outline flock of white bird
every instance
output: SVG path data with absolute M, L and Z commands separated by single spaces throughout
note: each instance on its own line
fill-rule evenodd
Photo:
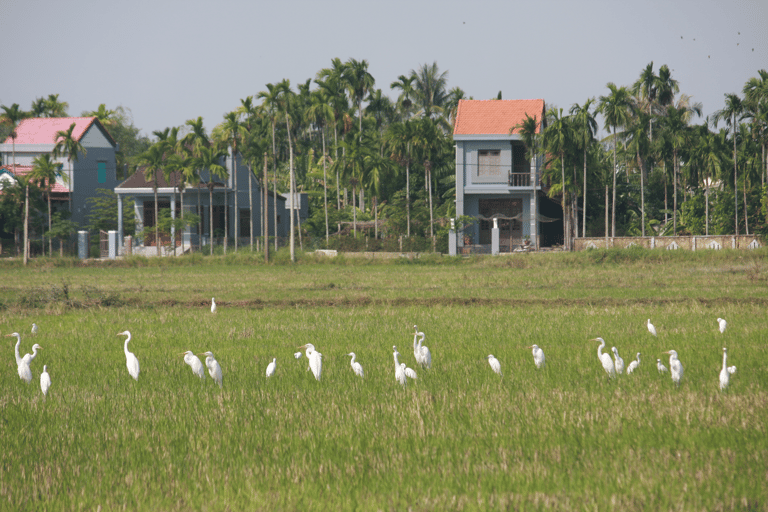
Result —
M 590 340 L 601 343 L 597 349 L 598 359 L 610 380 L 625 372 L 625 364 L 616 347 L 612 347 L 613 358 L 602 350 L 607 346 L 605 340 L 600 337 Z M 31 364 L 42 347 L 36 343 L 32 346 L 32 352 L 21 357 L 19 351 L 21 337 L 18 331 L 5 336 L 16 337 L 15 354 L 19 378 L 29 384 L 32 380 Z M 413 352 L 416 363 L 423 369 L 430 369 L 432 365 L 432 356 L 428 347 L 423 344 L 426 336 L 414 324 Z M 316 350 L 313 344 L 308 343 L 298 348 L 306 351 L 294 353 L 294 357 L 299 360 L 304 354 L 308 361 L 308 369 L 319 382 L 322 374 L 322 354 Z M 665 367 L 661 360 L 657 358 L 657 369 L 660 374 L 670 373 L 673 383 L 679 386 L 683 377 L 684 369 L 675 350 L 670 350 L 664 353 L 669 355 L 670 371 Z M 392 346 L 396 383 L 406 387 L 408 379 L 414 380 L 418 378 L 416 371 L 399 361 L 400 354 L 396 346 Z M 127 337 L 124 343 L 127 369 L 131 377 L 138 381 L 140 369 L 138 358 L 128 350 L 128 345 L 131 340 L 131 333 L 127 330 L 116 335 Z M 199 355 L 205 356 L 205 366 L 210 376 L 219 387 L 223 389 L 223 375 L 221 367 L 210 350 Z M 184 361 L 191 369 L 194 375 L 204 380 L 206 375 L 201 360 L 191 351 L 182 352 Z M 722 391 L 729 386 L 730 376 L 736 372 L 736 366 L 727 367 L 727 349 L 724 346 L 722 368 L 719 375 L 719 386 Z M 543 350 L 535 344 L 526 348 L 532 350 L 533 360 L 537 369 L 545 368 L 545 356 Z M 45 364 L 40 379 L 41 390 L 46 397 L 51 384 L 51 379 Z M 357 362 L 355 352 L 345 354 L 351 357 L 350 365 L 355 375 L 364 378 L 364 372 L 361 363 Z M 490 353 L 486 358 L 491 368 L 496 374 L 503 376 L 500 361 Z M 641 353 L 637 352 L 635 359 L 626 368 L 626 374 L 632 374 L 640 365 Z M 266 368 L 266 378 L 272 377 L 276 370 L 276 358 L 273 358 Z M 648 318 L 647 329 L 653 336 L 657 336 L 657 329 Z M 726 320 L 717 318 L 720 333 L 724 333 L 727 326 Z M 215 298 L 212 298 L 211 313 L 217 313 Z M 38 326 L 33 323 L 31 332 L 34 336 L 38 333 Z

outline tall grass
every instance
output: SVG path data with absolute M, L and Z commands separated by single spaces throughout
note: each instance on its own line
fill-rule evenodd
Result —
M 598 265 L 586 261 L 544 262 L 541 268 L 516 268 L 483 259 L 451 265 L 303 265 L 297 268 L 248 265 L 140 268 L 89 268 L 4 271 L 0 330 L 22 332 L 22 354 L 35 342 L 45 347 L 32 365 L 36 380 L 45 363 L 54 383 L 45 400 L 36 381 L 27 387 L 17 376 L 8 341 L 0 372 L 0 508 L 12 510 L 134 509 L 193 510 L 331 510 L 684 509 L 711 510 L 766 509 L 768 403 L 766 361 L 765 270 L 752 279 L 739 261 L 712 266 L 710 261 L 674 261 L 637 270 L 637 263 Z M 413 367 L 412 336 L 414 323 L 426 333 L 434 364 L 404 389 L 395 383 L 391 345 L 397 345 L 404 362 Z M 609 382 L 596 357 L 596 335 L 617 347 L 627 363 L 640 351 L 643 362 L 636 373 Z M 224 389 L 196 378 L 179 355 L 186 350 L 214 352 L 224 371 Z M 656 372 L 655 359 L 674 347 L 687 370 L 680 388 Z M 309 341 L 324 355 L 323 378 L 318 383 L 292 353 Z M 129 347 L 141 361 L 139 382 L 128 376 L 119 332 L 127 328 L 135 336 Z M 724 394 L 716 386 L 724 345 L 738 370 Z M 45 303 L 23 303 L 12 294 L 62 287 L 67 282 L 67 300 L 51 292 Z M 548 366 L 536 371 L 528 345 L 536 343 L 545 350 Z M 366 379 L 355 378 L 345 354 L 354 350 L 365 369 Z M 493 373 L 484 358 L 491 352 L 502 362 L 503 379 Z M 268 380 L 263 373 L 273 357 L 277 357 L 277 374 Z M 721 336 L 714 318 L 727 317 L 730 328 Z M 660 332 L 656 339 L 644 327 L 649 316 Z M 207 310 L 211 294 L 221 306 L 214 316 Z M 36 339 L 26 335 L 33 320 L 41 326 Z M 110 293 L 124 302 L 101 303 Z

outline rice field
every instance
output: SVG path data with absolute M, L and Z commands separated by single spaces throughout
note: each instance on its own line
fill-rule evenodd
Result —
M 764 253 L 617 260 L 611 251 L 601 255 L 528 255 L 521 258 L 386 263 L 303 260 L 299 265 L 266 265 L 236 260 L 204 261 L 189 265 L 134 262 L 125 266 L 0 266 L 0 333 L 20 332 L 22 356 L 35 342 L 44 347 L 32 364 L 33 382 L 20 381 L 12 352 L 15 338 L 5 338 L 0 357 L 0 510 L 570 510 L 768 510 L 768 353 L 768 261 Z M 597 359 L 598 335 L 617 348 L 627 364 L 640 352 L 641 364 L 635 372 L 610 381 Z M 193 375 L 181 353 L 213 351 L 223 370 L 223 388 Z M 310 342 L 323 354 L 322 379 L 317 381 L 293 352 Z M 680 387 L 656 370 L 657 357 L 669 367 L 667 350 L 676 349 L 686 371 Z M 413 324 L 425 333 L 433 362 L 431 370 L 417 367 L 413 352 Z M 402 387 L 394 380 L 393 344 L 419 377 Z M 128 375 L 121 331 L 133 333 L 129 347 L 142 365 L 138 382 Z M 725 393 L 717 387 L 724 346 L 736 371 Z M 39 377 L 46 364 L 53 383 L 46 399 L 40 391 Z M 546 367 L 536 370 L 530 348 L 535 343 L 545 351 Z M 355 351 L 366 378 L 355 377 L 347 353 Z M 500 361 L 504 377 L 494 374 L 485 357 L 493 353 Z M 276 373 L 268 380 L 264 371 L 276 357 Z M 718 332 L 717 316 L 728 320 L 726 333 Z M 645 327 L 649 317 L 659 331 L 656 338 Z M 29 333 L 33 321 L 41 327 L 36 337 Z M 209 311 L 213 295 L 219 307 L 215 315 Z

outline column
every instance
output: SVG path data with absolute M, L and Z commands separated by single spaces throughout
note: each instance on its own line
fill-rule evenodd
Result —
M 493 221 L 492 236 L 492 246 L 491 251 L 492 255 L 499 255 L 499 236 L 498 219 L 494 217 Z
M 450 228 L 449 232 L 448 241 L 449 255 L 454 257 L 457 253 L 457 237 L 455 229 L 455 221 L 452 217 L 450 220 Z

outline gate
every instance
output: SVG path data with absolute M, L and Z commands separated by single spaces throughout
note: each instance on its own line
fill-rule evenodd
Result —
M 109 258 L 109 236 L 107 231 L 100 230 L 100 258 Z

